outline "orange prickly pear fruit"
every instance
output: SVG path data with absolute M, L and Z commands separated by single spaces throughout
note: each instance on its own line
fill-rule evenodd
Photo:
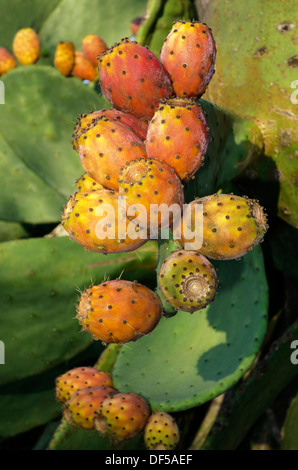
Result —
M 102 186 L 102 185 L 98 183 L 86 173 L 84 173 L 81 177 L 77 179 L 75 183 L 77 187 L 79 192 L 83 193 L 87 193 L 96 189 L 107 189 Z
M 75 60 L 75 49 L 73 43 L 69 42 L 64 42 L 60 41 L 57 45 L 54 58 L 54 63 L 56 68 L 65 76 L 69 76 L 74 66 Z
M 209 135 L 208 128 L 205 116 L 201 106 L 191 99 L 175 98 L 167 100 L 162 100 L 152 119 L 149 124 L 146 141 L 146 148 L 147 156 L 153 158 L 157 158 L 166 162 L 174 168 L 178 176 L 185 182 L 189 180 L 195 173 L 201 165 L 209 143 Z
M 22 65 L 28 65 L 36 63 L 40 56 L 41 46 L 39 37 L 37 33 L 31 28 L 23 28 L 17 32 L 14 38 L 12 47 L 15 56 Z
M 99 58 L 99 79 L 102 91 L 113 106 L 123 111 L 129 112 L 139 118 L 150 120 L 161 99 L 172 97 L 173 91 L 170 76 L 158 58 L 146 47 L 142 46 L 134 41 L 124 38 L 121 42 L 103 53 Z
M 216 52 L 216 45 L 211 30 L 206 24 L 195 21 L 176 21 L 166 39 L 161 50 L 160 59 L 166 69 L 170 74 L 173 84 L 173 88 L 176 95 L 180 97 L 189 97 L 198 98 L 204 93 L 214 73 L 214 68 Z
M 85 290 L 81 296 L 77 309 L 77 318 L 83 329 L 87 331 L 95 338 L 107 343 L 117 343 L 122 344 L 136 340 L 149 333 L 157 326 L 162 314 L 162 304 L 158 295 L 145 286 L 138 283 L 124 280 L 118 279 L 104 282 L 99 285 L 91 287 Z
M 56 378 L 56 399 L 61 402 L 64 403 L 70 398 L 72 394 L 78 390 L 92 386 L 112 386 L 112 379 L 110 375 L 106 372 L 102 371 L 92 367 L 78 367 L 68 371 Z
M 112 440 L 119 441 L 132 438 L 143 430 L 150 415 L 150 409 L 146 400 L 142 397 L 133 393 L 117 393 L 113 397 L 105 399 L 101 404 L 95 416 L 95 427 L 101 434 L 105 435 Z
M 105 399 L 112 396 L 118 392 L 114 388 L 107 386 L 91 386 L 76 391 L 65 403 L 63 407 L 63 415 L 67 422 L 69 424 L 73 426 L 88 430 L 94 429 L 94 421 L 95 413 Z
M 91 62 L 94 67 L 97 68 L 98 64 L 98 59 L 97 61 L 98 56 L 108 49 L 108 48 L 105 42 L 102 38 L 97 35 L 93 34 L 91 34 L 83 38 L 82 43 L 82 50 L 84 54 Z
M 130 23 L 130 27 L 131 31 L 134 36 L 137 34 L 139 28 L 144 21 L 145 18 L 143 16 L 141 17 L 137 17 L 133 19 Z
M 12 55 L 6 48 L 2 47 L 0 47 L 0 76 L 3 75 L 9 71 L 17 66 L 15 59 Z
M 91 82 L 95 80 L 97 76 L 97 71 L 90 61 L 83 53 L 79 51 L 75 51 L 75 57 L 74 66 L 71 72 L 71 76 L 72 75 L 83 80 L 87 80 L 91 81 Z
M 177 445 L 179 441 L 180 436 L 179 429 L 176 422 L 172 416 L 164 412 L 159 412 L 157 411 L 150 415 L 148 420 L 144 429 L 144 438 L 147 450 L 174 450 Z

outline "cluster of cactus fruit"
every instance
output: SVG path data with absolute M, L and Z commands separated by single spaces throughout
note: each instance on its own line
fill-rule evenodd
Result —
M 62 215 L 62 224 L 71 238 L 88 250 L 106 254 L 134 251 L 150 239 L 156 238 L 162 229 L 171 229 L 178 246 L 161 264 L 158 271 L 158 294 L 137 282 L 114 279 L 91 286 L 82 293 L 77 308 L 77 318 L 83 329 L 102 342 L 123 344 L 151 333 L 163 315 L 163 304 L 160 296 L 175 309 L 192 313 L 201 310 L 214 301 L 218 286 L 217 272 L 209 259 L 228 260 L 242 257 L 263 239 L 267 229 L 267 220 L 263 209 L 256 200 L 230 194 L 216 194 L 196 199 L 186 206 L 184 198 L 184 184 L 192 178 L 203 163 L 209 141 L 208 123 L 198 100 L 204 92 L 214 72 L 216 49 L 211 30 L 206 24 L 195 21 L 176 21 L 164 42 L 159 59 L 146 47 L 126 38 L 98 56 L 100 87 L 113 108 L 79 115 L 73 134 L 73 148 L 78 153 L 85 173 L 76 181 L 77 191 L 69 198 Z M 148 448 L 173 449 L 178 441 L 179 432 L 173 419 L 164 413 L 151 413 L 146 400 L 134 394 L 122 394 L 113 389 L 111 380 L 103 373 L 85 368 L 80 374 L 72 371 L 57 379 L 57 395 L 64 403 L 64 415 L 69 423 L 88 429 L 95 428 L 114 440 L 128 439 L 145 428 L 145 441 Z M 165 215 L 159 209 L 162 205 L 176 209 Z M 180 217 L 183 213 L 188 213 L 189 218 Z
M 62 41 L 58 43 L 55 51 L 54 64 L 61 74 L 65 76 L 74 76 L 83 80 L 95 81 L 98 75 L 97 68 L 97 56 L 107 49 L 107 45 L 101 37 L 95 34 L 89 34 L 82 39 L 82 51 L 76 51 L 73 43 L 68 41 Z M 13 68 L 17 67 L 17 60 L 22 65 L 28 65 L 35 64 L 41 56 L 42 52 L 41 41 L 36 31 L 31 28 L 22 28 L 15 35 L 12 45 L 13 54 L 6 48 L 0 46 L 0 75 L 3 75 Z

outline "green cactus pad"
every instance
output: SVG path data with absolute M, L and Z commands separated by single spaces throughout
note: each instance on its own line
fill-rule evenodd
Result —
M 54 67 L 33 65 L 24 67 L 19 67 L 2 77 L 5 87 L 5 105 L 0 115 L 0 126 L 2 134 L 7 142 L 21 160 L 45 182 L 59 193 L 67 197 L 74 191 L 74 182 L 82 173 L 82 169 L 78 155 L 72 149 L 71 138 L 77 117 L 80 113 L 102 108 L 103 100 L 91 89 L 86 86 L 77 78 L 65 78 Z
M 80 332 L 80 328 L 75 316 L 75 308 L 79 295 L 79 291 L 90 286 L 94 282 L 99 283 L 108 277 L 115 278 L 123 273 L 123 279 L 133 280 L 136 278 L 146 284 L 152 282 L 152 274 L 157 261 L 157 248 L 155 242 L 149 242 L 137 253 L 111 255 L 107 256 L 85 251 L 79 245 L 65 237 L 48 239 L 31 239 L 7 242 L 0 244 L 0 262 L 1 266 L 0 299 L 3 313 L 0 319 L 0 339 L 5 343 L 6 365 L 0 368 L 0 384 L 40 373 L 73 357 L 88 346 L 92 340 L 89 334 Z
M 282 450 L 298 450 L 298 424 L 297 426 L 298 418 L 298 394 L 296 394 L 289 407 L 287 413 L 285 421 L 283 426 L 282 441 Z
M 266 331 L 267 321 L 267 288 L 262 255 L 260 247 L 256 247 L 253 251 L 238 261 L 213 262 L 218 269 L 218 277 L 221 287 L 214 302 L 205 309 L 191 314 L 179 311 L 175 316 L 167 319 L 163 318 L 152 334 L 122 348 L 115 363 L 113 374 L 115 387 L 122 392 L 133 392 L 144 396 L 149 402 L 153 410 L 158 409 L 168 412 L 179 411 L 199 405 L 224 392 L 240 379 L 252 364 L 259 350 Z

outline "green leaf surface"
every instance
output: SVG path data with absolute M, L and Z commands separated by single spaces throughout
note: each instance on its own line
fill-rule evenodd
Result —
M 10 222 L 1 221 L 0 219 L 0 242 L 1 242 L 18 239 L 23 238 L 25 238 L 29 236 L 27 232 L 20 223 Z
M 75 317 L 76 313 L 75 308 L 79 295 L 78 291 L 90 286 L 92 282 L 99 283 L 105 278 L 116 278 L 123 272 L 123 277 L 132 280 L 136 279 L 147 284 L 151 282 L 156 264 L 156 243 L 150 242 L 137 252 L 107 256 L 86 251 L 79 245 L 65 237 L 49 239 L 31 239 L 8 242 L 0 244 L 0 262 L 1 266 L 0 293 L 1 308 L 0 323 L 0 339 L 5 343 L 6 364 L 0 368 L 0 384 L 5 383 L 42 372 L 73 357 L 88 346 L 93 338 L 87 333 L 80 333 L 80 327 Z
M 68 196 L 74 191 L 74 181 L 83 173 L 78 154 L 72 150 L 71 138 L 77 117 L 81 113 L 102 108 L 102 101 L 101 97 L 77 78 L 65 78 L 54 67 L 33 65 L 14 69 L 3 77 L 5 88 L 5 104 L 0 115 L 0 124 L 1 132 L 7 142 L 18 157 L 48 185 L 62 195 Z
M 266 331 L 267 321 L 267 286 L 260 246 L 238 261 L 213 262 L 218 269 L 218 276 L 221 287 L 213 303 L 205 309 L 194 313 L 178 312 L 174 317 L 162 319 L 152 334 L 141 339 L 120 351 L 115 364 L 113 374 L 115 386 L 122 392 L 134 392 L 144 396 L 150 403 L 152 408 L 170 412 L 183 410 L 199 405 L 224 392 L 240 379 L 252 364 L 259 350 Z
M 281 446 L 283 450 L 298 450 L 298 393 L 293 399 L 288 409 L 285 421 L 283 426 L 282 439 L 282 444 Z

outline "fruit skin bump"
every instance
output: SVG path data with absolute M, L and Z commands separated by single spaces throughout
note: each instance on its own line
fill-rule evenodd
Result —
M 149 418 L 144 429 L 144 437 L 146 448 L 149 450 L 174 450 L 177 445 L 179 441 L 180 435 L 179 429 L 177 424 L 173 417 L 167 413 L 157 411 L 152 413 Z
M 172 225 L 173 217 L 173 212 L 167 209 L 174 205 L 179 217 L 183 208 L 184 198 L 184 190 L 180 180 L 171 166 L 164 162 L 156 159 L 140 159 L 129 163 L 119 172 L 119 194 L 126 197 L 126 202 L 127 210 L 133 209 L 135 204 L 142 204 L 142 212 L 136 211 L 137 220 L 141 227 L 146 227 L 152 238 L 157 231 L 161 228 L 166 228 Z M 161 208 L 158 214 L 154 215 L 154 204 L 156 209 Z M 166 213 L 162 213 L 162 204 L 166 205 Z
M 129 112 L 139 118 L 150 120 L 159 104 L 160 99 L 172 97 L 173 91 L 170 76 L 160 61 L 148 48 L 141 45 L 124 37 L 121 42 L 105 52 L 99 58 L 99 79 L 103 93 L 114 107 L 123 111 Z
M 70 197 L 64 208 L 61 221 L 64 228 L 68 233 L 70 238 L 80 244 L 87 250 L 105 254 L 134 251 L 147 241 L 147 233 L 143 234 L 139 227 L 128 220 L 122 206 L 119 202 L 118 193 L 114 191 L 106 189 L 94 189 L 86 193 L 78 191 Z
M 118 178 L 120 169 L 124 167 L 126 163 L 134 159 L 141 158 L 146 158 L 145 145 L 132 129 L 126 126 L 120 122 L 108 119 L 104 115 L 97 118 L 87 130 L 81 132 L 78 137 L 74 136 L 74 147 L 78 150 L 82 165 L 85 171 L 96 181 L 106 187 L 115 190 L 119 190 Z
M 243 196 L 238 196 L 231 194 L 215 194 L 205 197 L 196 199 L 189 204 L 191 230 L 194 230 L 196 221 L 194 208 L 197 205 L 202 206 L 203 240 L 202 246 L 197 251 L 211 259 L 227 260 L 239 258 L 253 249 L 263 238 L 268 228 L 267 221 L 267 217 L 264 210 L 256 200 Z M 183 226 L 181 231 L 182 237 L 180 242 L 184 247 L 186 240 L 183 235 Z M 186 242 L 192 243 L 191 238 Z
M 85 193 L 91 192 L 92 191 L 96 189 L 107 189 L 102 186 L 102 185 L 98 183 L 86 173 L 85 172 L 82 176 L 77 179 L 75 183 L 78 189 L 78 192 Z
M 80 298 L 77 308 L 77 318 L 83 329 L 89 332 L 94 338 L 106 343 L 117 343 L 122 344 L 136 340 L 151 332 L 157 325 L 162 315 L 162 305 L 159 296 L 148 288 L 135 281 L 134 282 L 118 279 L 104 282 L 99 285 L 90 287 L 83 292 Z
M 97 68 L 98 64 L 97 57 L 101 54 L 106 50 L 108 49 L 107 45 L 103 39 L 97 35 L 93 34 L 92 34 L 85 36 L 82 41 L 82 50 L 84 54 L 91 62 L 93 66 Z
M 176 98 L 172 98 L 168 100 L 162 100 L 152 119 L 149 124 L 146 141 L 146 148 L 147 156 L 151 158 L 157 158 L 166 162 L 174 168 L 178 176 L 185 182 L 191 179 L 201 165 L 208 147 L 209 141 L 209 133 L 205 115 L 200 105 L 196 103 L 194 99 Z
M 15 56 L 22 65 L 28 65 L 36 63 L 40 56 L 41 48 L 40 40 L 38 34 L 31 28 L 23 28 L 17 32 L 14 38 L 12 47 Z
M 94 429 L 94 419 L 95 413 L 105 399 L 112 396 L 118 392 L 114 388 L 107 386 L 90 386 L 76 391 L 65 403 L 63 407 L 63 415 L 69 425 L 87 430 Z
M 83 53 L 79 51 L 75 51 L 75 59 L 73 69 L 72 67 L 71 75 L 81 79 L 82 80 L 87 80 L 92 82 L 96 79 L 97 75 L 97 71 L 95 67 L 93 66 L 91 62 Z
M 0 76 L 5 74 L 6 73 L 10 70 L 16 67 L 17 65 L 15 58 L 12 55 L 6 48 L 2 47 L 0 47 Z
M 112 387 L 112 379 L 110 375 L 105 371 L 101 371 L 93 367 L 78 367 L 68 371 L 56 378 L 56 399 L 61 402 L 64 403 L 78 390 L 92 386 L 107 386 Z
M 192 313 L 196 311 L 204 308 L 213 301 L 217 291 L 218 283 L 216 270 L 206 257 L 194 251 L 179 250 L 172 253 L 165 259 L 160 268 L 158 274 L 158 285 L 166 301 L 176 309 Z
M 166 69 L 170 74 L 173 84 L 173 88 L 176 95 L 180 97 L 189 97 L 198 98 L 204 93 L 213 75 L 216 53 L 216 45 L 211 30 L 206 24 L 195 21 L 176 21 L 166 39 L 161 50 L 160 58 Z
M 122 441 L 133 437 L 142 431 L 150 415 L 150 409 L 146 400 L 142 397 L 134 393 L 119 393 L 110 398 L 105 399 L 101 404 L 95 416 L 95 428 L 102 434 L 114 441 Z
M 54 60 L 55 67 L 59 70 L 62 75 L 66 76 L 70 75 L 74 66 L 75 60 L 75 48 L 72 42 L 66 42 L 60 41 L 57 45 L 55 53 Z

